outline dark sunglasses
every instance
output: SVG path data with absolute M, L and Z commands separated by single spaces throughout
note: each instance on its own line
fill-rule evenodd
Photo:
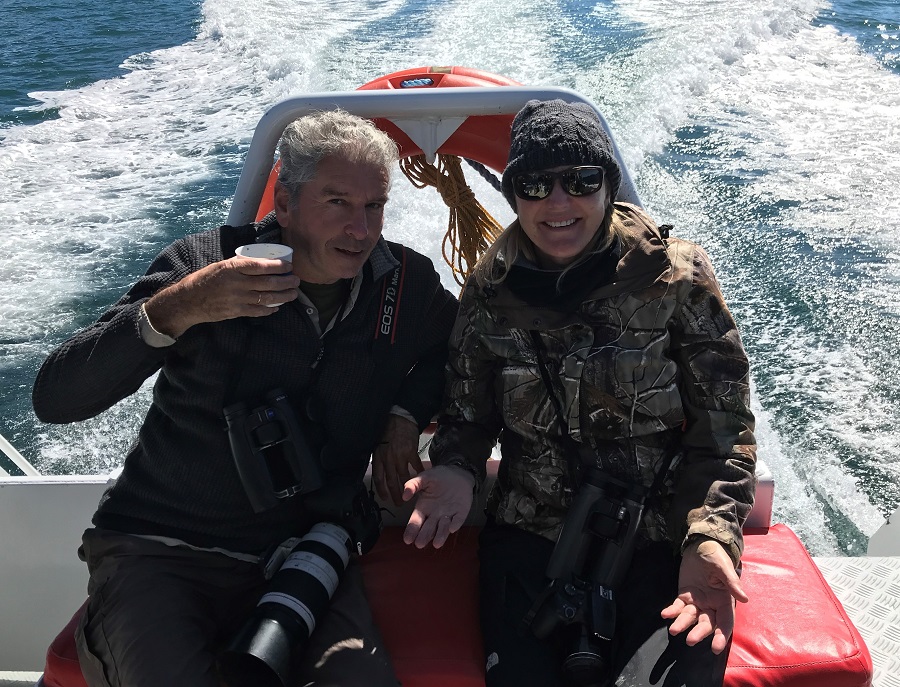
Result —
M 521 174 L 514 176 L 512 185 L 515 195 L 524 200 L 542 200 L 551 194 L 555 182 L 559 180 L 562 188 L 568 195 L 576 197 L 588 196 L 597 192 L 602 188 L 604 177 L 604 168 L 596 166 L 579 166 L 558 172 L 546 171 Z

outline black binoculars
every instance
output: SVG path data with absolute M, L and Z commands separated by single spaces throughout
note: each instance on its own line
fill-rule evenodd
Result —
M 282 499 L 298 494 L 308 494 L 321 488 L 323 483 L 321 468 L 305 437 L 293 408 L 282 390 L 276 388 L 266 395 L 264 405 L 251 409 L 242 401 L 222 409 L 228 428 L 229 442 L 235 465 L 253 509 L 257 513 L 273 508 Z
M 536 637 L 545 638 L 558 629 L 566 628 L 570 631 L 572 646 L 563 663 L 563 673 L 568 683 L 574 685 L 597 685 L 608 679 L 610 642 L 615 631 L 616 617 L 615 592 L 631 562 L 635 536 L 642 517 L 647 490 L 639 485 L 629 485 L 604 473 L 596 467 L 586 469 L 583 481 L 570 508 L 547 567 L 548 586 L 524 620 Z

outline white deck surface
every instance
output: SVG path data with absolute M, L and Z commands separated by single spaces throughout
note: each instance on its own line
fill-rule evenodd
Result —
M 863 637 L 872 656 L 874 671 L 872 687 L 900 687 L 900 557 L 816 557 L 814 560 L 845 609 L 848 615 Z

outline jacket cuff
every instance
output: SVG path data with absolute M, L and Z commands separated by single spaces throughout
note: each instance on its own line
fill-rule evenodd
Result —
M 154 348 L 163 348 L 176 344 L 176 339 L 158 331 L 150 321 L 145 309 L 145 305 L 143 302 L 140 307 L 139 318 L 139 329 L 142 340 L 148 345 Z
M 405 419 L 416 425 L 418 428 L 419 424 L 415 417 L 404 408 L 399 405 L 394 405 L 390 410 L 390 414 L 396 415 Z
M 457 467 L 467 472 L 472 475 L 474 479 L 473 494 L 479 494 L 483 483 L 483 477 L 478 468 L 462 458 L 457 456 L 441 462 L 439 466 Z
M 715 540 L 723 546 L 731 559 L 736 571 L 739 567 L 743 546 L 742 536 L 736 537 L 729 527 L 720 526 L 706 521 L 694 523 L 690 526 L 680 548 L 682 556 L 688 546 L 698 540 L 707 539 Z

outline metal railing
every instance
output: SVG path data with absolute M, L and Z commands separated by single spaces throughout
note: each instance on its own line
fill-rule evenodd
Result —
M 456 126 L 469 116 L 515 114 L 531 99 L 547 100 L 558 98 L 570 102 L 582 102 L 593 108 L 610 137 L 622 174 L 618 199 L 640 205 L 639 197 L 607 123 L 595 104 L 571 89 L 552 87 L 503 86 L 499 87 L 472 87 L 400 90 L 376 90 L 305 94 L 284 100 L 271 107 L 261 118 L 254 132 L 234 196 L 227 223 L 236 226 L 253 222 L 273 163 L 275 148 L 286 126 L 295 119 L 312 112 L 338 108 L 365 118 L 384 118 L 408 123 L 415 120 L 419 134 L 411 136 L 427 155 L 434 152 L 437 140 L 444 140 L 449 134 L 445 125 L 456 120 Z
M 0 434 L 0 451 L 8 458 L 27 476 L 40 476 L 41 473 L 31 465 L 29 461 L 4 437 Z M 0 476 L 10 476 L 9 473 L 0 466 Z

